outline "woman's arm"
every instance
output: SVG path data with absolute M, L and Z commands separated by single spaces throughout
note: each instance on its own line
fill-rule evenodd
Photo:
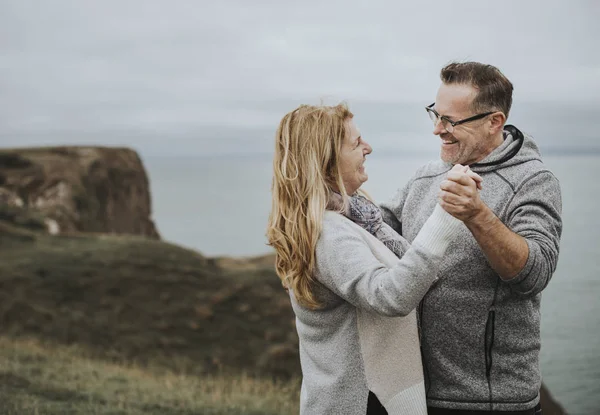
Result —
M 359 308 L 390 316 L 404 316 L 410 313 L 418 304 L 436 278 L 444 253 L 462 223 L 443 210 L 440 205 L 436 205 L 434 211 L 422 228 L 409 249 L 393 268 L 389 268 L 378 260 L 372 252 L 370 247 L 351 222 L 341 216 L 325 222 L 317 248 L 317 279 L 337 295 Z

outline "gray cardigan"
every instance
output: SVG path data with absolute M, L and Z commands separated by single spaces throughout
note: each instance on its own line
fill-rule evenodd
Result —
M 430 406 L 450 409 L 516 411 L 532 408 L 538 403 L 541 378 L 539 364 L 540 338 L 540 310 L 541 292 L 548 284 L 557 264 L 561 231 L 561 195 L 558 179 L 544 166 L 535 142 L 514 129 L 515 137 L 507 133 L 504 143 L 480 163 L 470 167 L 484 178 L 480 197 L 510 229 L 525 238 L 529 248 L 529 256 L 524 268 L 515 278 L 504 282 L 491 267 L 472 234 L 464 227 L 459 238 L 452 244 L 442 266 L 440 283 L 434 285 L 424 298 L 420 308 L 422 349 L 427 381 L 427 401 Z M 423 166 L 391 202 L 381 205 L 384 220 L 410 241 L 414 239 L 436 204 L 440 184 L 452 166 L 440 160 Z
M 375 394 L 390 414 L 426 414 L 425 394 L 416 320 L 415 308 L 436 278 L 440 264 L 448 246 L 463 224 L 448 214 L 438 205 L 402 258 L 398 258 L 372 235 L 340 214 L 329 211 L 325 212 L 322 231 L 316 248 L 316 277 L 320 284 L 317 288 L 317 295 L 322 305 L 321 309 L 313 310 L 300 306 L 290 290 L 300 344 L 300 356 L 303 375 L 301 394 L 301 414 L 322 414 L 365 415 L 369 390 Z

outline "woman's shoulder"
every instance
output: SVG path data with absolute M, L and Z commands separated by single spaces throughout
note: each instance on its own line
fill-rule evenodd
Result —
M 334 211 L 326 210 L 323 217 L 321 236 L 326 236 L 330 235 L 332 236 L 339 232 L 344 233 L 356 233 L 358 225 L 354 224 L 350 219 L 339 213 Z
M 359 241 L 364 243 L 367 236 L 368 232 L 343 215 L 333 211 L 326 211 L 323 218 L 322 228 L 317 247 L 325 248 L 329 248 L 333 246 L 338 246 Z
M 341 214 L 331 211 L 327 211 L 324 216 L 322 230 L 317 245 L 317 257 L 320 254 L 326 257 L 342 251 L 345 258 L 349 251 L 355 253 L 362 252 L 366 248 L 381 260 L 382 254 L 385 259 L 384 263 L 392 263 L 398 259 L 393 253 L 386 248 L 384 244 L 359 225 L 349 219 Z M 387 254 L 392 254 L 388 259 Z

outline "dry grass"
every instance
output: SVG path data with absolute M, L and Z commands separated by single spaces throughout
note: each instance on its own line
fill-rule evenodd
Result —
M 200 377 L 174 373 L 158 367 L 112 364 L 89 358 L 83 350 L 74 346 L 58 346 L 39 342 L 35 340 L 17 340 L 0 336 L 0 414 L 15 415 L 42 414 L 56 415 L 79 414 L 144 414 L 179 415 L 204 414 L 208 415 L 227 414 L 287 414 L 298 413 L 298 398 L 299 380 L 277 382 L 245 376 L 210 376 Z

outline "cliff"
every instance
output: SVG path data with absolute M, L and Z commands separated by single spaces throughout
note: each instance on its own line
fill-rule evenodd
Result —
M 52 234 L 60 234 L 76 232 L 127 234 L 141 235 L 153 238 L 160 238 L 151 217 L 151 210 L 149 182 L 142 162 L 135 151 L 123 148 L 83 147 L 55 147 L 0 150 L 0 205 L 4 205 L 3 214 L 17 216 L 25 214 L 41 216 L 46 231 Z

